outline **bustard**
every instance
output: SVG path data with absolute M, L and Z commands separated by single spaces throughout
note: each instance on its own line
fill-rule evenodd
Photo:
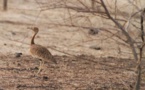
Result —
M 47 48 L 44 47 L 40 45 L 36 44 L 35 43 L 34 41 L 35 37 L 39 30 L 37 27 L 28 27 L 28 29 L 30 29 L 34 31 L 34 34 L 31 40 L 30 50 L 30 54 L 34 57 L 40 59 L 40 64 L 37 74 L 40 72 L 44 63 L 44 61 L 48 62 L 48 60 L 49 60 L 55 63 L 56 64 L 57 63 L 53 56 L 52 55 Z

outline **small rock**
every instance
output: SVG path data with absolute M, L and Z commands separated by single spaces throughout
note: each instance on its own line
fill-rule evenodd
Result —
M 106 57 L 108 58 L 113 59 L 116 57 L 111 56 Z
M 97 46 L 90 46 L 91 49 L 98 50 L 102 50 L 102 48 Z
M 16 58 L 21 57 L 22 53 L 15 53 L 15 56 Z
M 34 70 L 38 70 L 40 68 L 36 67 L 35 66 Z
M 47 76 L 43 76 L 43 80 L 46 80 L 44 81 L 48 80 L 48 77 Z
M 20 62 L 19 64 L 18 62 L 17 66 L 21 66 Z
M 5 46 L 8 44 L 4 43 Z
M 12 35 L 16 35 L 16 33 L 15 32 L 11 32 Z
M 36 36 L 36 38 L 40 38 L 40 36 Z
M 95 35 L 99 33 L 99 29 L 97 28 L 91 28 L 88 32 L 88 34 L 93 35 Z

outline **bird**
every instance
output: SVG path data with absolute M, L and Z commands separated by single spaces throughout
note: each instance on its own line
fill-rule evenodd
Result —
M 45 62 L 51 61 L 56 64 L 57 64 L 57 63 L 53 56 L 47 48 L 41 45 L 35 44 L 34 40 L 35 38 L 35 37 L 39 31 L 39 28 L 37 27 L 28 27 L 28 29 L 30 29 L 34 31 L 34 35 L 32 37 L 30 47 L 30 52 L 31 56 L 39 59 L 40 61 L 40 63 L 37 74 L 39 74 L 45 61 L 47 61 Z

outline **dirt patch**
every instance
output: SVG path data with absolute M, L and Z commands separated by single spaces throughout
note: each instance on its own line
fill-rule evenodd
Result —
M 76 57 L 64 56 L 55 56 L 55 58 L 58 62 L 58 64 L 56 65 L 50 62 L 51 63 L 46 63 L 43 67 L 43 69 L 39 75 L 36 75 L 37 69 L 38 71 L 39 62 L 38 60 L 31 57 L 32 56 L 24 55 L 20 56 L 22 57 L 17 58 L 13 55 L 9 55 L 5 56 L 0 56 L 0 63 L 0 89 L 3 90 L 113 90 L 111 89 L 120 90 L 127 90 L 132 89 L 135 79 L 134 67 L 135 67 L 133 60 L 127 59 L 121 59 L 112 57 L 104 58 L 96 58 L 92 56 L 81 55 Z

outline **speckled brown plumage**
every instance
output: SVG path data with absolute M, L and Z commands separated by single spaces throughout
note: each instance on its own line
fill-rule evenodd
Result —
M 32 56 L 42 60 L 42 63 L 41 61 L 40 66 L 38 72 L 39 73 L 41 69 L 41 67 L 45 60 L 46 62 L 51 61 L 53 61 L 51 62 L 57 63 L 53 56 L 52 55 L 47 48 L 44 47 L 40 45 L 35 44 L 34 39 L 39 30 L 37 27 L 32 27 L 34 28 L 28 28 L 31 29 L 35 32 L 31 40 L 30 51 L 30 52 Z
M 47 62 L 49 60 L 50 60 L 55 63 L 56 63 L 56 62 L 51 53 L 44 47 L 40 45 L 32 44 L 30 47 L 30 52 L 32 56 L 38 58 Z

